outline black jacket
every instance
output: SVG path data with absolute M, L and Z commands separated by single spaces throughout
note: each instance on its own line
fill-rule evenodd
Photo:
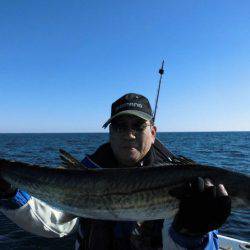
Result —
M 135 222 L 113 221 L 108 221 L 88 219 L 81 218 L 77 240 L 79 245 L 78 249 L 89 250 L 138 250 L 136 249 L 146 250 L 162 249 L 162 232 L 163 220 L 146 221 L 140 226 Z M 186 159 L 176 157 L 162 145 L 160 141 L 156 140 L 148 153 L 140 163 L 138 163 L 138 166 L 153 166 L 161 164 L 165 164 L 166 165 L 180 162 Z M 103 168 L 115 168 L 118 164 L 114 156 L 113 152 L 109 143 L 107 143 L 100 146 L 94 154 L 86 157 L 83 161 L 93 162 Z

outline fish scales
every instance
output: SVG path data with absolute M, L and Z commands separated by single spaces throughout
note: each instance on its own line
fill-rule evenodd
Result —
M 216 184 L 223 183 L 226 187 L 233 199 L 242 201 L 242 204 L 249 206 L 250 196 L 250 176 L 219 168 L 197 165 L 179 165 L 154 167 L 134 168 L 82 170 L 76 169 L 57 169 L 4 160 L 0 160 L 0 168 L 3 178 L 15 186 L 27 191 L 34 196 L 58 208 L 79 216 L 98 219 L 117 220 L 148 220 L 166 218 L 172 217 L 178 208 L 179 199 L 181 194 L 181 186 L 188 180 L 197 176 L 211 178 Z M 234 202 L 235 206 L 241 204 Z

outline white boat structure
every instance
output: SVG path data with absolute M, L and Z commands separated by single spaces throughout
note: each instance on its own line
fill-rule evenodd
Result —
M 219 241 L 219 249 L 222 250 L 250 250 L 250 242 L 248 242 L 244 241 L 229 237 L 221 235 L 218 235 Z

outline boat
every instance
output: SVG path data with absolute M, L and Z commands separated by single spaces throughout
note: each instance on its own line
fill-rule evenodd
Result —
M 248 242 L 244 241 L 229 237 L 228 236 L 218 235 L 219 243 L 219 249 L 222 250 L 250 250 L 250 242 Z

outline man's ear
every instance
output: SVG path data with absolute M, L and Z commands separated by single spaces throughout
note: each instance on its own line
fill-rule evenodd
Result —
M 156 126 L 153 125 L 151 128 L 152 142 L 154 143 L 156 136 L 157 129 Z

